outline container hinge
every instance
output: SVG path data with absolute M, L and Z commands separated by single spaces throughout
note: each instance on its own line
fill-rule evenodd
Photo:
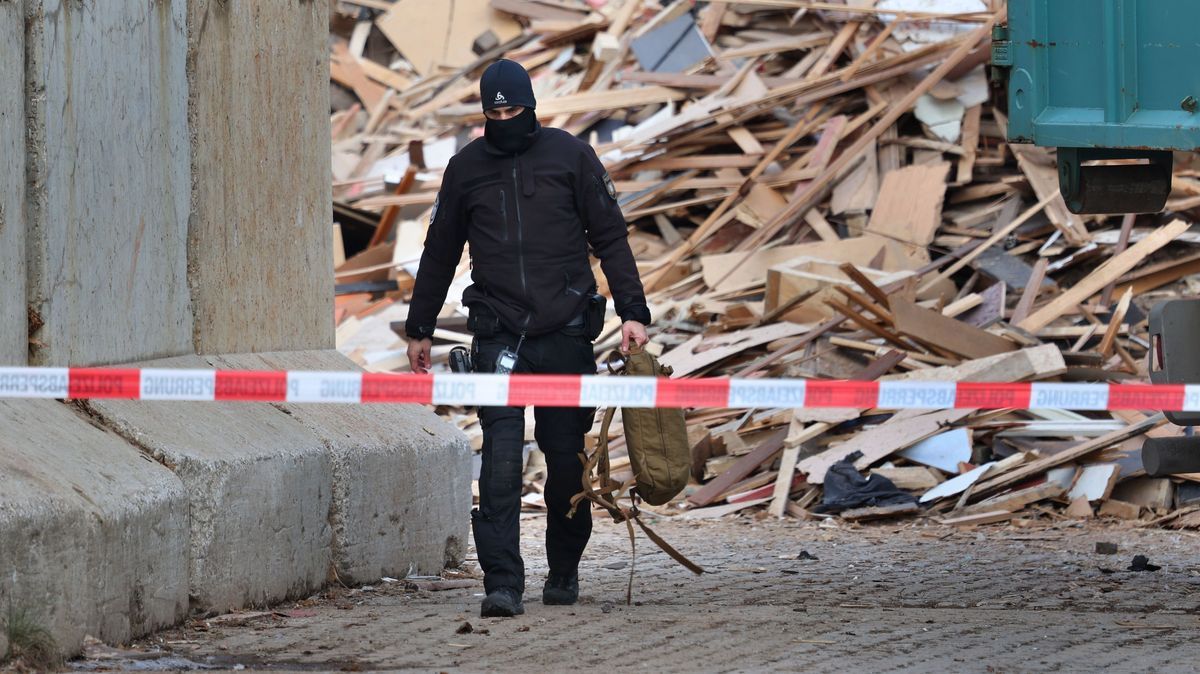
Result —
M 1007 25 L 995 25 L 992 30 L 991 62 L 992 66 L 999 68 L 1008 68 L 1013 66 L 1012 46 Z

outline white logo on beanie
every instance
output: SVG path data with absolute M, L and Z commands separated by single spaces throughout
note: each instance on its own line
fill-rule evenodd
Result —
M 497 92 L 494 102 L 497 103 L 506 103 L 507 101 L 501 92 Z

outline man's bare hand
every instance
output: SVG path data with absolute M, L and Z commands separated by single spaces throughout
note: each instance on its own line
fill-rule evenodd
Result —
M 621 328 L 622 336 L 622 341 L 620 349 L 623 353 L 628 353 L 630 349 L 630 341 L 636 343 L 639 347 L 643 347 L 648 343 L 649 339 L 644 325 L 639 322 L 630 320 L 623 323 Z
M 431 354 L 432 340 L 427 338 L 418 340 L 414 339 L 408 342 L 407 353 L 411 370 L 415 373 L 420 374 L 426 374 L 431 366 Z

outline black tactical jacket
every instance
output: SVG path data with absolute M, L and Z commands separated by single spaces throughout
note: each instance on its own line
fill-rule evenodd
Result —
M 627 238 L 627 229 L 607 173 L 589 145 L 560 129 L 541 128 L 531 146 L 519 156 L 502 154 L 481 138 L 467 145 L 449 162 L 433 212 L 406 323 L 406 333 L 415 339 L 431 336 L 466 241 L 470 243 L 472 285 L 463 293 L 464 305 L 488 307 L 509 331 L 532 336 L 554 332 L 579 315 L 596 284 L 589 261 L 589 248 L 599 258 L 620 318 L 648 324 L 650 319 L 642 285 Z

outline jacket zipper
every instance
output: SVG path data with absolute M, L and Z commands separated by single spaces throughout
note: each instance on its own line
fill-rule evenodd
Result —
M 508 241 L 509 237 L 509 229 L 507 217 L 506 202 L 506 193 L 502 188 L 500 191 L 500 205 L 503 223 L 502 232 L 503 230 L 502 239 L 504 241 Z
M 523 248 L 523 227 L 519 202 L 520 191 L 520 187 L 518 183 L 518 169 L 517 160 L 514 156 L 513 163 L 512 173 L 515 197 L 514 200 L 517 228 L 516 233 L 519 273 L 523 295 L 527 301 L 529 299 L 527 285 Z M 528 323 L 529 316 L 526 316 L 526 323 Z

